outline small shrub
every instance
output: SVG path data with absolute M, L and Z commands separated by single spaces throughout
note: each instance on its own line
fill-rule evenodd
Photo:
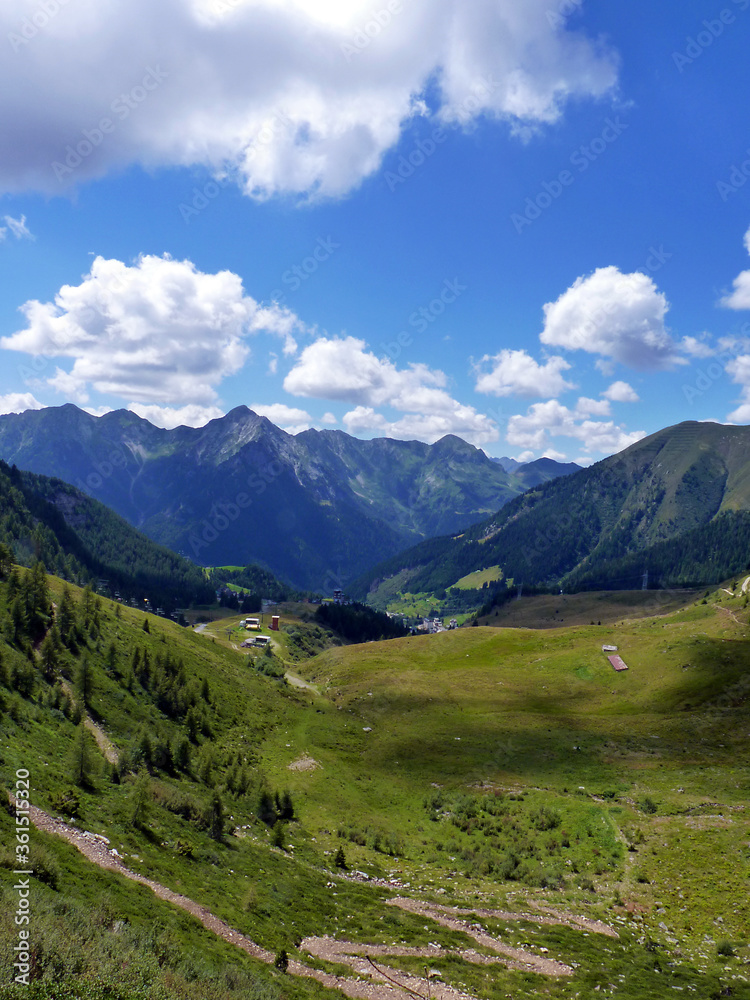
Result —
M 53 810 L 57 813 L 66 816 L 74 817 L 80 815 L 80 800 L 76 790 L 69 788 L 65 790 L 56 792 L 52 795 L 51 802 Z
M 275 967 L 282 972 L 286 972 L 288 967 L 288 961 L 289 963 L 288 955 L 285 949 L 281 948 L 276 954 L 274 961 Z
M 734 957 L 736 953 L 733 945 L 729 940 L 723 939 L 717 945 L 717 955 L 728 958 Z

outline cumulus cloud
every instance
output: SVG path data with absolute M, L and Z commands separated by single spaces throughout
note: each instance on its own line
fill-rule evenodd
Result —
M 692 357 L 699 358 L 705 358 L 713 356 L 716 353 L 714 348 L 707 342 L 708 334 L 705 334 L 700 338 L 685 335 L 680 342 L 680 348 L 682 352 Z
M 740 273 L 734 281 L 732 293 L 722 298 L 720 302 L 722 306 L 736 310 L 743 310 L 750 309 L 750 269 Z M 744 238 L 744 245 L 750 254 L 750 230 L 749 228 Z
M 416 440 L 433 443 L 448 434 L 454 434 L 478 447 L 491 441 L 497 440 L 499 436 L 497 430 L 487 417 L 477 413 L 474 409 L 451 401 L 453 405 L 442 413 L 424 414 L 408 414 L 394 421 L 390 421 L 370 407 L 358 407 L 344 415 L 343 422 L 350 434 L 371 433 L 402 440 Z
M 297 348 L 292 333 L 305 328 L 292 312 L 277 305 L 263 306 L 244 293 L 240 277 L 226 270 L 212 275 L 201 272 L 189 261 L 176 261 L 169 257 L 143 256 L 132 265 L 97 257 L 79 285 L 63 285 L 53 303 L 30 300 L 21 307 L 28 327 L 0 340 L 3 348 L 59 358 L 74 358 L 71 370 L 60 368 L 46 382 L 70 398 L 87 403 L 91 389 L 144 404 L 212 406 L 217 398 L 216 388 L 223 378 L 238 371 L 249 357 L 246 335 L 265 331 L 281 337 L 286 352 L 293 353 Z
M 591 416 L 609 416 L 611 413 L 611 407 L 608 399 L 602 399 L 598 400 L 587 397 L 580 397 L 576 405 L 575 412 L 576 416 L 586 417 Z
M 477 445 L 498 439 L 497 427 L 490 418 L 453 399 L 447 389 L 448 380 L 442 371 L 434 370 L 423 364 L 414 364 L 399 370 L 389 359 L 379 358 L 367 349 L 364 341 L 351 337 L 338 338 L 321 338 L 305 348 L 284 381 L 284 389 L 293 395 L 352 403 L 355 408 L 344 416 L 343 421 L 350 433 L 376 432 L 403 439 L 436 440 L 448 433 L 454 433 Z M 410 415 L 391 422 L 374 408 L 386 406 Z
M 543 344 L 573 350 L 582 350 L 636 369 L 645 370 L 667 369 L 681 362 L 676 346 L 665 326 L 665 317 L 669 307 L 665 295 L 659 292 L 651 278 L 640 272 L 624 274 L 617 267 L 607 266 L 586 277 L 580 277 L 554 302 L 544 305 L 545 325 L 540 337 Z
M 730 422 L 739 424 L 750 423 L 750 354 L 741 354 L 727 363 L 726 370 L 733 382 L 743 387 L 739 407 L 729 414 L 727 418 Z
M 31 393 L 10 393 L 5 395 L 0 396 L 0 414 L 17 413 L 23 412 L 30 409 L 40 409 L 44 407 Z
M 26 225 L 26 216 L 22 214 L 19 220 L 9 215 L 5 215 L 3 218 L 5 225 L 0 227 L 0 243 L 5 240 L 9 232 L 17 239 L 35 239 Z
M 180 426 L 201 427 L 213 419 L 224 416 L 224 411 L 214 406 L 203 406 L 191 404 L 180 407 L 162 407 L 154 404 L 148 405 L 132 402 L 127 408 L 156 426 L 167 429 L 173 429 Z M 107 408 L 102 406 L 101 411 L 106 412 Z M 101 415 L 100 411 L 94 415 Z
M 163 0 L 115 0 L 106 4 L 85 0 L 59 6 L 56 14 L 45 15 L 46 6 L 34 7 L 46 24 L 34 26 L 28 0 L 5 0 L 0 7 L 0 34 L 6 42 L 6 58 L 0 61 L 0 131 L 5 141 L 0 184 L 7 192 L 32 188 L 52 194 L 135 161 L 146 166 L 202 165 L 222 177 L 235 179 L 248 194 L 259 199 L 282 193 L 329 196 L 345 195 L 376 169 L 414 115 L 428 113 L 424 96 L 429 83 L 436 83 L 433 114 L 464 126 L 482 115 L 504 121 L 518 133 L 559 119 L 567 100 L 601 96 L 616 86 L 617 57 L 578 29 L 554 27 L 546 16 L 550 0 L 474 0 L 408 0 L 382 29 L 371 18 L 376 7 L 368 0 L 323 3 L 318 0 Z
M 290 434 L 296 434 L 311 427 L 314 422 L 310 414 L 303 409 L 291 407 L 281 403 L 269 404 L 258 404 L 254 403 L 249 406 L 255 413 L 266 418 Z
M 610 454 L 620 451 L 644 437 L 645 431 L 628 432 L 612 421 L 596 421 L 589 419 L 591 400 L 582 399 L 573 410 L 554 400 L 533 404 L 525 415 L 513 415 L 508 422 L 506 440 L 513 446 L 537 450 L 548 449 L 550 438 L 565 437 L 575 439 L 582 443 L 585 451 Z
M 620 380 L 613 383 L 601 394 L 605 399 L 614 402 L 638 402 L 640 398 L 635 390 L 626 382 Z
M 477 374 L 476 391 L 502 397 L 511 395 L 553 397 L 575 387 L 573 383 L 566 381 L 561 373 L 570 369 L 571 365 L 560 356 L 550 357 L 544 364 L 539 363 L 525 351 L 504 349 L 494 356 L 484 355 L 476 369 Z M 489 364 L 489 370 L 481 370 Z

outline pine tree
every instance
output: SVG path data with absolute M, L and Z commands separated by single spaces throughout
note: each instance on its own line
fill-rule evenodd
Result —
M 48 683 L 53 683 L 57 676 L 59 663 L 58 652 L 54 637 L 51 630 L 45 638 L 42 644 L 40 651 L 43 677 Z
M 72 781 L 81 788 L 91 786 L 94 769 L 94 759 L 91 748 L 91 738 L 83 722 L 77 725 L 70 757 L 70 772 Z
M 128 798 L 129 814 L 130 822 L 137 827 L 142 827 L 147 818 L 149 801 L 151 796 L 151 784 L 148 772 L 141 768 L 133 784 Z
M 173 752 L 174 762 L 177 769 L 187 774 L 190 770 L 190 764 L 191 754 L 189 741 L 185 737 L 181 737 L 178 741 Z
M 75 616 L 75 607 L 69 590 L 67 584 L 63 589 L 62 597 L 57 609 L 57 626 L 62 642 L 67 646 L 71 645 L 74 638 Z
M 93 677 L 93 670 L 87 653 L 84 651 L 77 665 L 75 673 L 75 684 L 76 690 L 83 708 L 89 709 L 94 688 Z
M 217 841 L 221 841 L 223 837 L 224 827 L 224 809 L 222 800 L 218 792 L 214 792 L 211 798 L 208 815 L 208 831 L 211 838 Z
M 6 579 L 9 575 L 13 566 L 14 559 L 12 550 L 4 543 L 0 543 L 0 578 Z
M 114 641 L 110 641 L 105 658 L 105 663 L 107 671 L 114 676 L 119 676 L 117 654 L 117 649 Z

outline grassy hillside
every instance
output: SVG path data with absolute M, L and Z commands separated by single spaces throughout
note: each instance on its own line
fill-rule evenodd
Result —
M 571 475 L 538 485 L 507 504 L 493 517 L 455 537 L 431 539 L 382 563 L 350 587 L 354 594 L 380 607 L 386 605 L 396 582 L 400 591 L 440 598 L 466 576 L 498 565 L 507 581 L 555 590 L 606 590 L 639 588 L 647 570 L 651 586 L 671 587 L 713 584 L 748 567 L 750 556 L 750 428 L 688 422 L 656 433 L 621 453 Z
M 61 480 L 21 471 L 0 461 L 0 542 L 7 544 L 18 562 L 28 565 L 39 559 L 60 576 L 81 585 L 107 579 L 112 592 L 119 591 L 125 599 L 149 597 L 154 604 L 171 608 L 213 600 L 213 590 L 197 566 L 152 541 L 102 504 Z
M 371 949 L 389 945 L 388 968 L 419 977 L 418 992 L 427 996 L 423 954 L 439 979 L 479 998 L 609 996 L 647 1000 L 675 987 L 700 996 L 747 997 L 748 863 L 744 814 L 750 782 L 747 745 L 750 649 L 744 596 L 721 591 L 678 612 L 613 626 L 533 631 L 482 628 L 331 649 L 293 666 L 302 688 L 262 673 L 267 658 L 284 670 L 289 633 L 283 632 L 273 657 L 241 654 L 232 633 L 195 634 L 75 590 L 50 578 L 52 608 L 35 571 L 0 584 L 1 774 L 10 787 L 18 768 L 30 770 L 33 803 L 109 840 L 128 868 L 195 900 L 269 952 L 353 980 L 354 973 L 341 959 L 313 957 L 305 939 L 327 935 Z M 303 997 L 327 993 L 311 978 L 274 969 L 215 937 L 188 916 L 120 875 L 98 871 L 61 838 L 32 833 L 36 982 L 31 988 L 0 986 L 0 997 Z M 476 924 L 508 946 L 565 964 L 571 972 L 559 975 L 506 967 L 489 945 L 469 936 Z M 0 982 L 10 982 L 13 859 L 9 846 L 1 857 Z M 606 640 L 618 644 L 630 671 L 616 675 L 600 650 Z M 440 923 L 436 903 L 468 909 L 472 921 Z M 605 921 L 619 936 L 588 933 L 571 917 Z M 541 906 L 569 916 L 563 923 L 538 923 Z M 2 844 L 12 845 L 12 818 L 1 812 Z M 469 961 L 468 946 L 492 965 Z M 108 763 L 90 731 L 116 764 Z

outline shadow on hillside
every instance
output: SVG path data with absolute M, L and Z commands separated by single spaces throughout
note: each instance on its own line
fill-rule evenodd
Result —
M 484 780 L 504 772 L 530 778 L 604 775 L 602 764 L 636 770 L 716 761 L 715 755 L 731 754 L 731 747 L 717 750 L 744 729 L 738 723 L 750 719 L 750 639 L 721 640 L 702 637 L 690 651 L 690 659 L 673 667 L 674 677 L 646 704 L 639 689 L 630 700 L 626 689 L 613 683 L 612 695 L 596 692 L 600 708 L 591 707 L 592 691 L 582 684 L 548 681 L 548 687 L 512 692 L 492 703 L 483 697 L 393 694 L 363 708 L 362 723 L 387 732 L 386 738 L 373 740 L 366 754 L 367 763 L 379 770 L 423 774 L 428 781 L 440 780 L 438 776 L 460 780 Z M 632 670 L 628 678 L 637 684 L 637 674 Z

